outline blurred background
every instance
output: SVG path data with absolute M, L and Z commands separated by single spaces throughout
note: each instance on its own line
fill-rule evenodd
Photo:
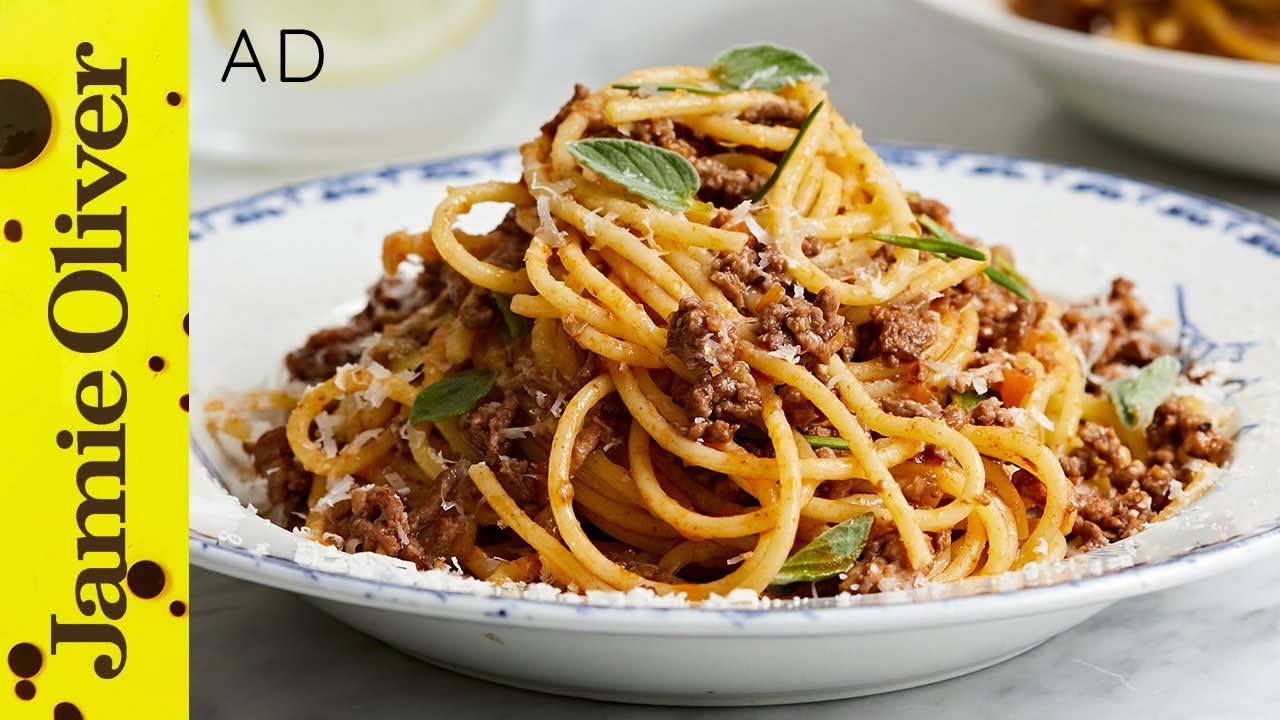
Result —
M 598 86 L 634 68 L 666 64 L 705 64 L 729 45 L 766 40 L 802 49 L 829 70 L 834 105 L 872 139 L 946 145 L 1093 166 L 1207 194 L 1274 216 L 1280 215 L 1280 186 L 1188 166 L 1132 147 L 1079 121 L 1014 57 L 905 0 L 647 0 L 641 4 L 574 0 L 194 0 L 192 6 L 192 130 L 191 207 L 199 209 L 295 180 L 360 167 L 514 146 L 530 139 L 572 93 L 574 82 Z M 1273 560 L 1212 581 L 1133 600 L 1018 660 L 978 674 L 913 691 L 804 708 L 815 717 L 878 716 L 934 718 L 942 705 L 955 717 L 988 717 L 991 698 L 1015 693 L 1027 703 L 1001 705 L 1014 715 L 1115 717 L 1115 710 L 1178 700 L 1171 717 L 1249 717 L 1257 668 L 1276 667 L 1275 644 L 1238 636 L 1239 619 L 1247 615 L 1280 630 L 1280 561 Z M 192 569 L 192 718 L 277 718 L 418 717 L 475 712 L 484 716 L 631 717 L 741 716 L 733 712 L 627 708 L 552 698 L 464 679 L 406 658 L 326 618 L 291 595 Z M 277 81 L 279 27 L 307 27 L 322 37 L 326 50 L 323 82 L 282 85 Z M 269 82 L 260 85 L 252 70 L 234 69 L 228 84 L 219 82 L 238 27 L 249 29 Z M 1176 638 L 1149 620 L 1157 615 L 1197 618 Z M 1081 698 L 1071 688 L 1097 681 L 1102 672 L 1114 693 Z M 792 718 L 792 708 L 745 712 L 748 716 Z M 1134 647 L 1180 663 L 1138 661 Z M 300 39 L 297 73 L 308 70 Z M 1177 689 L 1185 681 L 1201 689 L 1192 694 Z M 1203 659 L 1185 657 L 1206 647 Z M 376 691 L 362 681 L 379 678 Z

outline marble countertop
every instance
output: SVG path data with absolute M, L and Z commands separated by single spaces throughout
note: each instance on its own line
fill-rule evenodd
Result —
M 900 0 L 784 3 L 757 0 L 686 2 L 651 0 L 643 12 L 626 18 L 628 33 L 620 39 L 612 32 L 621 17 L 588 0 L 541 0 L 530 4 L 531 46 L 523 77 L 505 111 L 491 114 L 448 145 L 456 152 L 516 144 L 557 109 L 574 81 L 598 84 L 636 66 L 704 60 L 726 45 L 763 38 L 803 48 L 828 65 L 834 102 L 872 138 L 944 144 L 1100 167 L 1214 196 L 1280 217 L 1280 186 L 1224 177 L 1145 154 L 1103 136 L 1067 115 L 1033 79 L 1006 56 L 956 35 Z M 874 697 L 802 706 L 807 717 L 948 718 L 1252 718 L 1275 717 L 1280 692 L 1280 556 L 1226 575 L 1118 604 L 1073 630 L 999 666 L 945 683 Z M 798 713 L 795 707 L 730 710 L 631 707 L 541 695 L 469 679 L 417 662 L 336 622 L 293 595 L 192 569 L 191 717 L 196 720 L 470 717 L 785 718 Z M 315 168 L 247 169 L 192 161 L 192 208 L 201 207 L 318 172 Z M 192 66 L 193 73 L 215 70 Z

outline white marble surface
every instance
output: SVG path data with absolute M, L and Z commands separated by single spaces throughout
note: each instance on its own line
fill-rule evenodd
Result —
M 1013 62 L 936 24 L 901 0 L 822 2 L 651 0 L 641 5 L 592 3 L 586 0 L 544 0 L 532 3 L 532 52 L 514 78 L 504 110 L 478 120 L 467 137 L 436 140 L 406 152 L 406 156 L 440 154 L 442 141 L 456 152 L 516 144 L 556 110 L 575 81 L 599 84 L 634 66 L 707 60 L 723 46 L 762 38 L 804 48 L 830 69 L 834 101 L 873 138 L 937 143 L 1091 165 L 1212 195 L 1280 217 L 1280 188 L 1179 166 L 1116 143 L 1073 120 Z M 1001 666 L 937 685 L 870 698 L 803 706 L 803 714 L 813 717 L 957 718 L 1269 718 L 1280 714 L 1280 556 L 1222 577 L 1118 604 L 1077 629 Z M 551 697 L 471 680 L 412 660 L 331 620 L 288 594 L 192 570 L 192 719 L 207 720 L 470 717 L 783 718 L 797 714 L 797 708 L 714 710 L 633 707 Z M 192 207 L 198 208 L 315 173 L 315 168 L 247 169 L 192 162 Z M 194 66 L 193 73 L 218 71 Z

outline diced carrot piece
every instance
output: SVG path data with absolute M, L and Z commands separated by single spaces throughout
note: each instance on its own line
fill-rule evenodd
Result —
M 1002 380 L 999 385 L 999 390 L 1002 402 L 1007 407 L 1015 407 L 1020 405 L 1027 394 L 1032 388 L 1034 384 L 1034 375 L 1028 370 L 1021 368 L 1010 368 L 1003 371 Z

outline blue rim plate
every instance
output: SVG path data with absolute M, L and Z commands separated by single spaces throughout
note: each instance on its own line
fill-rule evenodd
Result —
M 826 599 L 807 603 L 802 607 L 624 607 L 495 596 L 388 583 L 305 566 L 289 558 L 277 557 L 220 542 L 214 535 L 190 530 L 191 563 L 221 573 L 320 598 L 434 616 L 496 620 L 509 623 L 587 631 L 680 633 L 725 631 L 798 635 L 864 628 L 880 630 L 956 623 L 978 618 L 1011 617 L 1112 601 L 1178 585 L 1240 566 L 1280 546 L 1280 493 L 1272 479 L 1276 465 L 1254 465 L 1228 471 L 1223 483 L 1231 483 L 1236 473 L 1246 473 L 1266 491 L 1263 521 L 1229 527 L 1220 538 L 1198 542 L 1166 557 L 1132 554 L 1128 565 L 1041 585 L 1033 579 L 1007 591 L 995 586 L 962 593 L 888 594 L 847 607 Z M 1047 192 L 1058 198 L 1076 197 L 1089 207 L 1117 206 L 1200 235 L 1232 240 L 1236 250 L 1273 273 L 1280 268 L 1280 222 L 1227 203 L 1095 169 L 1051 163 L 1005 155 L 909 144 L 876 144 L 875 148 L 894 171 L 910 180 L 944 176 L 988 192 Z M 286 223 L 300 212 L 331 204 L 353 206 L 384 193 L 494 177 L 510 170 L 515 150 L 497 151 L 373 169 L 289 185 L 191 214 L 190 240 L 198 244 L 265 224 Z M 1259 341 L 1228 342 L 1212 339 L 1189 319 L 1181 281 L 1175 287 L 1180 350 L 1198 360 L 1240 362 L 1243 369 L 1276 364 L 1274 351 L 1259 360 Z M 198 433 L 192 433 L 193 467 L 203 466 L 220 485 L 217 463 L 210 461 Z M 1252 444 L 1275 458 L 1276 444 L 1261 439 Z M 1241 432 L 1259 427 L 1246 416 Z M 1075 294 L 1093 293 L 1096 283 Z M 956 212 L 965 213 L 968 207 L 961 201 Z

